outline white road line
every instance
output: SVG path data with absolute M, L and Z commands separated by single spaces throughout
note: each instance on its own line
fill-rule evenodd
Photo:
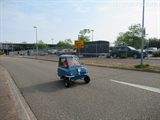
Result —
M 122 84 L 134 87 L 146 90 L 158 93 L 160 93 L 160 89 L 159 88 L 155 88 L 147 86 L 135 84 L 124 82 L 119 81 L 115 80 L 113 80 L 111 79 L 110 81 Z

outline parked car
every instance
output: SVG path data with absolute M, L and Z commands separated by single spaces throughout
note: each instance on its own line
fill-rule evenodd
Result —
M 39 50 L 38 53 L 38 55 L 43 56 L 48 55 L 48 53 L 44 51 Z M 35 56 L 37 53 L 37 51 L 35 51 L 34 54 Z
M 76 55 L 61 55 L 59 58 L 59 60 L 57 72 L 58 76 L 62 79 L 64 79 L 64 83 L 65 87 L 70 87 L 71 81 L 74 81 L 80 79 L 82 79 L 86 82 L 84 83 L 89 83 L 90 81 L 90 77 L 87 75 L 89 74 L 87 69 L 82 65 L 80 64 L 79 59 Z
M 76 55 L 76 51 L 75 51 L 72 49 L 62 49 L 62 50 L 57 52 L 57 55 L 61 56 L 60 55 L 70 54 L 71 56 L 71 54 Z
M 141 52 L 130 46 L 117 46 L 119 47 L 114 47 L 111 52 L 110 55 L 114 58 L 125 56 L 128 57 L 133 57 L 134 59 L 139 58 L 141 58 Z M 143 57 L 144 59 L 147 55 L 145 51 L 143 53 Z
M 54 50 L 52 53 L 55 55 L 60 51 L 58 50 Z
M 157 48 L 155 47 L 150 47 L 145 49 L 148 54 L 152 54 L 153 52 L 157 51 Z

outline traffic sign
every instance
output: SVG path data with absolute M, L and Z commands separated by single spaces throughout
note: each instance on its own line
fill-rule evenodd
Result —
M 83 48 L 84 46 L 84 41 L 82 40 L 75 40 L 75 42 L 74 47 L 77 48 Z
M 74 48 L 84 48 L 84 46 L 74 46 Z

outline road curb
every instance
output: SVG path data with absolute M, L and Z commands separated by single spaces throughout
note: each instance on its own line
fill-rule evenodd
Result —
M 25 100 L 17 86 L 14 82 L 8 71 L 3 67 L 2 68 L 4 72 L 4 75 L 9 86 L 10 91 L 14 101 L 15 105 L 16 108 L 19 116 L 20 120 L 37 120 L 37 119 L 32 111 Z

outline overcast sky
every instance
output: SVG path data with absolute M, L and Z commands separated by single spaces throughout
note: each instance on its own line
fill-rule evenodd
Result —
M 1 31 L 0 30 L 1 36 L 0 41 L 3 42 L 21 43 L 25 41 L 25 42 L 30 43 L 36 43 L 36 29 L 32 27 L 37 26 L 37 34 L 38 40 L 42 40 L 44 42 L 48 44 L 52 44 L 52 38 L 54 39 L 53 44 L 57 44 L 59 40 L 71 39 L 74 44 L 74 40 L 77 40 L 79 31 L 83 29 L 94 29 L 93 36 L 93 41 L 100 40 L 104 40 L 108 41 L 112 43 L 117 39 L 118 33 L 127 31 L 129 26 L 133 24 L 138 24 L 138 23 L 142 24 L 142 4 L 143 0 L 0 0 L 1 2 L 0 10 L 1 14 L 0 21 L 1 21 L 0 25 Z M 160 0 L 146 0 L 145 9 L 145 20 L 144 24 L 146 29 L 146 33 L 148 34 L 147 38 L 153 37 L 160 38 Z M 92 40 L 92 35 L 90 34 L 91 38 Z

